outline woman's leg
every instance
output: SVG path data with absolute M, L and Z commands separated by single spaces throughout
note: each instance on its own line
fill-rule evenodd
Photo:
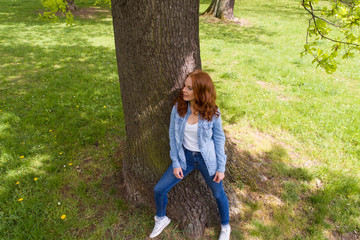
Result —
M 229 206 L 228 199 L 224 190 L 223 185 L 223 181 L 220 181 L 220 183 L 213 182 L 214 176 L 210 176 L 204 161 L 202 157 L 200 157 L 198 163 L 198 167 L 197 167 L 203 176 L 207 184 L 210 188 L 212 191 L 214 197 L 215 197 L 219 211 L 220 216 L 222 225 L 226 225 L 229 224 Z
M 178 183 L 182 180 L 177 178 L 176 178 L 174 174 L 173 173 L 173 168 L 174 167 L 170 166 L 163 175 L 154 188 L 155 201 L 156 209 L 156 216 L 158 217 L 162 217 L 166 215 L 166 208 L 168 201 L 167 193 Z M 182 171 L 185 178 L 194 168 L 194 165 L 187 162 L 187 169 Z

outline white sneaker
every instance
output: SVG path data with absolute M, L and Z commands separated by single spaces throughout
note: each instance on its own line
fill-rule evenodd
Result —
M 159 220 L 158 221 L 157 216 L 155 216 L 155 225 L 153 230 L 149 237 L 151 238 L 155 238 L 156 237 L 168 226 L 171 221 L 166 215 L 164 218 L 165 219 Z
M 219 240 L 230 240 L 230 236 L 231 228 L 229 224 L 228 226 L 224 227 L 221 228 L 221 234 L 220 232 Z

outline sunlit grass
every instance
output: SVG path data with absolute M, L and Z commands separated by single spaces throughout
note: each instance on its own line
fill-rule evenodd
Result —
M 251 220 L 246 219 L 238 226 L 248 233 L 248 238 L 257 237 L 264 239 L 315 239 L 324 238 L 337 233 L 345 234 L 353 234 L 360 229 L 360 220 L 359 201 L 351 197 L 359 195 L 360 123 L 360 98 L 360 73 L 357 69 L 359 58 L 343 61 L 334 75 L 328 75 L 321 69 L 315 68 L 309 56 L 300 57 L 304 44 L 308 17 L 296 1 L 268 1 L 264 2 L 253 1 L 236 3 L 235 17 L 248 20 L 247 25 L 241 26 L 233 24 L 211 23 L 206 19 L 201 19 L 200 29 L 201 49 L 203 68 L 211 74 L 215 80 L 219 97 L 219 103 L 226 126 L 235 138 L 239 139 L 238 146 L 259 158 L 266 152 L 272 151 L 272 144 L 281 144 L 287 152 L 292 152 L 287 158 L 278 163 L 271 157 L 273 163 L 269 174 L 282 178 L 280 199 L 286 204 L 288 210 L 272 208 L 274 217 L 264 222 L 260 221 L 266 214 L 254 217 L 248 228 L 240 227 Z M 296 222 L 291 215 L 285 213 L 293 211 L 298 215 Z M 263 212 L 269 206 L 261 206 Z M 292 233 L 292 229 L 297 229 L 298 233 Z M 316 187 L 316 182 L 324 185 Z
M 75 17 L 74 26 L 67 26 L 63 21 L 53 24 L 38 20 L 35 14 L 41 10 L 40 2 L 35 0 L 27 1 L 13 0 L 1 4 L 0 75 L 0 180 L 0 237 L 6 239 L 86 239 L 116 238 L 137 239 L 145 238 L 151 230 L 153 222 L 153 212 L 145 207 L 136 209 L 121 198 L 119 173 L 122 166 L 114 156 L 125 134 L 124 122 L 117 74 L 111 18 L 105 13 L 90 19 Z M 359 58 L 342 61 L 335 75 L 328 75 L 310 63 L 312 58 L 299 56 L 304 44 L 307 17 L 297 1 L 236 1 L 235 17 L 248 20 L 246 25 L 211 23 L 206 19 L 200 18 L 201 53 L 203 69 L 211 74 L 215 82 L 225 127 L 231 134 L 240 150 L 248 153 L 260 164 L 268 166 L 265 172 L 271 192 L 263 193 L 247 186 L 239 178 L 238 189 L 251 197 L 244 200 L 243 213 L 238 219 L 232 219 L 233 237 L 240 239 L 325 239 L 340 233 L 352 238 L 354 231 L 360 232 L 360 188 L 359 184 L 360 132 L 360 72 L 358 68 Z M 164 234 L 164 239 L 182 239 L 182 232 L 173 224 Z M 216 239 L 219 229 L 209 228 L 206 233 L 209 238 Z M 206 9 L 211 1 L 201 1 L 200 12 Z M 86 0 L 78 0 L 79 7 L 90 7 Z
M 115 169 L 115 165 L 111 156 L 117 151 L 119 141 L 124 135 L 124 123 L 116 67 L 111 25 L 110 21 L 103 21 L 94 29 L 95 20 L 87 20 L 70 27 L 61 22 L 54 24 L 40 21 L 36 16 L 36 12 L 41 10 L 40 1 L 13 1 L 2 3 L 1 11 L 13 13 L 0 15 L 2 37 L 0 42 L 1 56 L 0 87 L 1 93 L 0 106 L 0 147 L 1 151 L 0 162 L 1 183 L 0 192 L 0 237 L 6 239 L 51 239 L 56 237 L 71 238 L 88 235 L 87 231 L 78 234 L 68 230 L 73 228 L 84 229 L 97 210 L 89 206 L 95 202 L 103 204 L 111 213 L 113 196 L 104 197 L 105 189 L 98 186 L 106 175 L 98 175 L 97 184 L 88 182 L 89 187 L 84 188 L 84 181 L 77 176 L 83 169 L 83 158 L 93 145 L 98 149 L 88 158 L 101 163 L 98 169 L 109 174 L 109 169 Z M 99 36 L 99 32 L 108 38 L 99 39 L 104 43 L 100 46 L 97 42 L 90 42 L 95 35 Z M 93 210 L 87 213 L 87 221 L 79 219 L 83 217 L 79 212 L 80 207 Z M 90 196 L 90 190 L 92 202 L 81 203 L 73 200 Z M 103 167 L 107 165 L 112 167 L 108 169 Z

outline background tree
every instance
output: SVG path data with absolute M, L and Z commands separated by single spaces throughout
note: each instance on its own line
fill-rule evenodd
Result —
M 74 11 L 78 9 L 78 8 L 75 4 L 75 0 L 66 0 L 67 4 L 67 9 L 70 11 Z
M 168 130 L 172 101 L 181 87 L 186 75 L 195 69 L 201 69 L 199 42 L 199 2 L 190 0 L 147 1 L 143 0 L 136 1 L 112 0 L 112 9 L 117 61 L 120 84 L 126 127 L 126 151 L 123 158 L 123 175 L 125 184 L 129 197 L 137 203 L 143 203 L 154 208 L 154 198 L 153 187 L 170 164 Z M 193 172 L 183 181 L 178 184 L 169 194 L 168 214 L 173 220 L 177 220 L 194 239 L 202 236 L 206 224 L 219 223 L 216 203 L 202 177 L 198 172 Z M 228 142 L 226 146 L 228 157 L 226 177 L 228 181 L 225 185 L 231 207 L 231 213 L 235 215 L 238 202 L 229 182 L 235 178 L 239 179 L 239 173 L 244 174 L 255 169 L 245 161 L 240 166 L 235 148 Z M 252 174 L 248 174 L 254 182 L 257 175 L 254 170 Z
M 322 67 L 329 73 L 336 71 L 338 62 L 336 60 L 339 55 L 345 58 L 353 56 L 354 52 L 358 52 L 360 49 L 360 34 L 359 30 L 360 22 L 360 0 L 342 0 L 344 1 L 334 0 L 321 1 L 315 0 L 303 0 L 302 5 L 307 12 L 311 15 L 307 32 L 305 49 L 304 53 L 311 54 L 314 58 L 313 62 Z M 330 42 L 332 45 L 321 44 L 324 40 Z
M 307 32 L 305 48 L 303 54 L 311 54 L 314 58 L 313 62 L 325 69 L 329 73 L 336 71 L 337 65 L 337 59 L 339 55 L 343 58 L 351 57 L 355 52 L 360 50 L 360 36 L 359 32 L 360 16 L 360 0 L 328 0 L 324 1 L 314 0 L 302 0 L 301 3 L 305 10 L 311 15 Z M 43 14 L 39 14 L 40 18 L 58 21 L 57 13 L 61 13 L 66 15 L 67 23 L 72 25 L 73 19 L 72 11 L 78 9 L 75 4 L 75 0 L 41 0 L 42 3 L 46 10 Z M 235 20 L 233 13 L 235 0 L 212 0 L 210 5 L 203 15 L 208 15 L 225 20 Z M 111 5 L 111 0 L 94 0 L 94 4 L 101 2 L 105 2 Z M 324 40 L 332 43 L 331 45 L 323 44 Z
M 234 18 L 233 12 L 235 1 L 236 0 L 213 0 L 210 5 L 207 9 L 203 14 L 205 15 L 209 15 L 214 17 L 219 18 L 223 20 L 233 20 Z

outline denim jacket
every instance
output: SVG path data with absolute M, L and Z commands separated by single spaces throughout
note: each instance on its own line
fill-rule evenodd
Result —
M 198 140 L 199 148 L 208 170 L 210 176 L 215 175 L 216 171 L 225 173 L 226 157 L 224 149 L 225 141 L 225 136 L 222 127 L 221 116 L 218 117 L 214 116 L 211 121 L 201 119 L 199 114 L 198 131 Z M 185 125 L 191 113 L 190 106 L 188 105 L 187 113 L 183 118 L 178 114 L 176 104 L 174 106 L 171 113 L 169 132 L 170 144 L 170 157 L 172 161 L 172 167 L 175 168 L 180 167 L 186 171 L 186 160 L 183 145 Z

